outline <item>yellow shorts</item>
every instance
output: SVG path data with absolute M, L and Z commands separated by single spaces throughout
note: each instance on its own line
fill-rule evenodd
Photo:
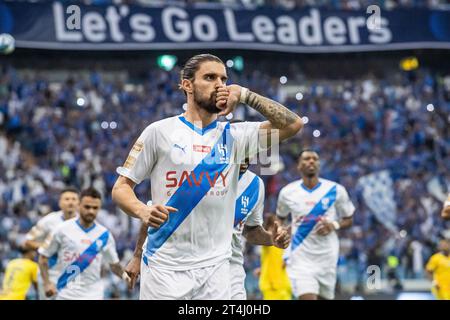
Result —
M 0 300 L 25 300 L 26 296 L 22 295 L 24 294 L 5 293 L 4 294 L 0 294 Z
M 292 294 L 290 289 L 282 289 L 280 290 L 264 290 L 262 291 L 263 299 L 266 300 L 291 300 L 292 298 Z

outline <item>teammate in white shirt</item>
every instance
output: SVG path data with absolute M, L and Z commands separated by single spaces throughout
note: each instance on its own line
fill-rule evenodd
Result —
M 249 243 L 255 245 L 274 246 L 284 249 L 288 247 L 290 240 L 289 232 L 280 226 L 275 226 L 274 230 L 276 230 L 274 234 L 263 229 L 263 216 L 265 189 L 263 180 L 252 172 L 248 170 L 248 163 L 240 166 L 240 173 L 235 211 L 234 228 L 232 242 L 232 254 L 230 262 L 231 288 L 231 300 L 246 300 L 245 279 L 244 259 L 243 252 L 244 248 L 242 234 Z
M 263 220 L 264 198 L 265 190 L 263 180 L 248 169 L 248 163 L 241 165 L 239 179 L 236 203 L 234 225 L 234 229 L 232 241 L 232 254 L 230 262 L 231 292 L 231 300 L 246 300 L 245 280 L 246 274 L 243 266 L 244 262 L 243 251 L 242 235 L 244 235 L 249 243 L 256 245 L 275 246 L 284 249 L 288 247 L 290 240 L 290 236 L 289 232 L 280 226 L 276 226 L 274 234 L 266 231 L 262 225 Z M 142 257 L 142 248 L 147 235 L 147 227 L 142 223 L 133 257 L 128 264 L 125 269 L 131 279 L 132 286 L 133 288 L 140 271 L 140 264 Z
M 291 213 L 292 223 L 292 238 L 289 255 L 287 262 L 287 271 L 292 284 L 293 294 L 300 299 L 311 300 L 320 299 L 333 299 L 335 290 L 337 265 L 339 250 L 339 240 L 336 231 L 350 227 L 353 221 L 352 217 L 355 209 L 344 187 L 338 183 L 319 178 L 320 161 L 317 153 L 311 150 L 303 150 L 298 161 L 298 169 L 302 176 L 302 180 L 294 181 L 283 188 L 280 192 L 277 207 L 277 216 L 283 220 Z
M 280 141 L 296 134 L 303 126 L 301 118 L 282 105 L 237 85 L 226 86 L 227 75 L 225 66 L 220 59 L 212 55 L 196 55 L 188 61 L 181 72 L 181 87 L 187 97 L 187 108 L 184 114 L 152 123 L 143 132 L 134 145 L 124 165 L 117 170 L 120 175 L 113 188 L 112 195 L 115 202 L 129 215 L 141 219 L 149 228 L 147 245 L 144 253 L 140 295 L 140 299 L 230 299 L 229 263 L 235 204 L 240 163 L 247 157 L 256 154 L 260 146 L 268 146 L 279 141 L 270 141 L 271 133 L 276 131 Z M 245 103 L 265 116 L 269 121 L 231 124 L 217 121 L 218 116 L 230 114 L 239 102 Z M 143 180 L 151 179 L 151 196 L 154 204 L 148 207 L 136 197 L 133 188 Z
M 104 290 L 101 278 L 101 267 L 103 262 L 107 263 L 116 275 L 129 282 L 129 277 L 124 273 L 119 261 L 115 246 L 115 242 L 111 233 L 103 226 L 94 221 L 101 206 L 101 196 L 99 192 L 91 187 L 81 192 L 81 198 L 79 218 L 66 221 L 59 226 L 46 240 L 43 246 L 39 248 L 39 263 L 44 283 L 46 296 L 56 295 L 57 300 L 100 300 L 104 298 Z M 54 283 L 49 276 L 49 257 L 58 254 L 58 269 L 60 273 Z
M 61 191 L 58 204 L 61 210 L 49 213 L 38 221 L 36 225 L 27 233 L 24 247 L 27 249 L 37 250 L 44 242 L 47 237 L 63 222 L 76 217 L 79 204 L 79 193 L 77 189 L 69 186 Z M 60 274 L 57 268 L 57 254 L 49 258 L 49 276 L 52 281 L 56 281 L 56 277 Z M 38 274 L 38 295 L 40 300 L 48 299 L 46 298 L 42 277 Z

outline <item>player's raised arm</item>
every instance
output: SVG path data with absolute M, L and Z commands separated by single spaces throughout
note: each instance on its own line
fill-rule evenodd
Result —
M 268 140 L 268 147 L 272 143 L 270 139 L 272 130 L 278 130 L 279 138 L 282 141 L 297 134 L 303 127 L 303 121 L 299 116 L 281 104 L 273 100 L 258 94 L 238 85 L 230 85 L 223 89 L 219 89 L 217 96 L 218 104 L 223 99 L 227 98 L 226 108 L 218 115 L 225 115 L 231 112 L 238 102 L 244 103 L 262 114 L 268 121 L 262 123 L 260 130 L 260 137 Z

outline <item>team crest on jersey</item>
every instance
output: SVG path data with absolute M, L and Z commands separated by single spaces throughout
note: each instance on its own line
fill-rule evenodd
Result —
M 247 208 L 249 204 L 249 197 L 247 196 L 242 196 L 241 199 L 241 214 L 245 216 L 248 214 L 248 210 Z
M 96 249 L 97 250 L 99 250 L 102 246 L 102 240 L 99 239 L 95 241 Z
M 325 210 L 328 209 L 330 200 L 329 198 L 323 198 L 321 201 L 322 206 Z
M 247 208 L 247 207 L 249 203 L 249 197 L 247 196 L 242 196 L 241 199 L 241 203 L 243 208 Z
M 217 149 L 219 156 L 219 160 L 218 158 L 219 163 L 228 163 L 229 161 L 229 157 L 227 145 L 225 144 L 219 143 L 221 144 L 217 144 Z

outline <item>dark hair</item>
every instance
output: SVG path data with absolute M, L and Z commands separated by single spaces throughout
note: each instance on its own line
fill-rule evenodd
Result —
M 298 158 L 299 159 L 300 159 L 303 153 L 308 152 L 313 152 L 318 154 L 318 152 L 311 148 L 305 148 L 301 150 L 299 155 Z
M 184 66 L 180 72 L 180 82 L 181 82 L 185 79 L 189 80 L 193 80 L 195 76 L 196 70 L 197 72 L 199 68 L 202 63 L 208 61 L 213 61 L 218 62 L 222 64 L 224 64 L 224 62 L 218 57 L 214 55 L 210 54 L 200 54 L 192 57 L 186 62 Z M 180 85 L 180 89 L 182 89 L 181 84 Z
M 80 197 L 80 199 L 81 199 L 86 196 L 93 197 L 91 198 L 96 198 L 101 200 L 102 199 L 101 195 L 99 191 L 92 187 L 89 187 L 89 188 L 82 190 Z
M 36 250 L 34 249 L 23 246 L 19 246 L 21 247 L 18 247 L 18 251 L 22 254 L 20 255 L 24 255 L 30 252 L 32 252 Z
M 67 187 L 61 190 L 60 195 L 64 194 L 64 193 L 68 192 L 77 193 L 75 194 L 79 195 L 79 192 L 77 188 L 70 186 L 71 187 Z

